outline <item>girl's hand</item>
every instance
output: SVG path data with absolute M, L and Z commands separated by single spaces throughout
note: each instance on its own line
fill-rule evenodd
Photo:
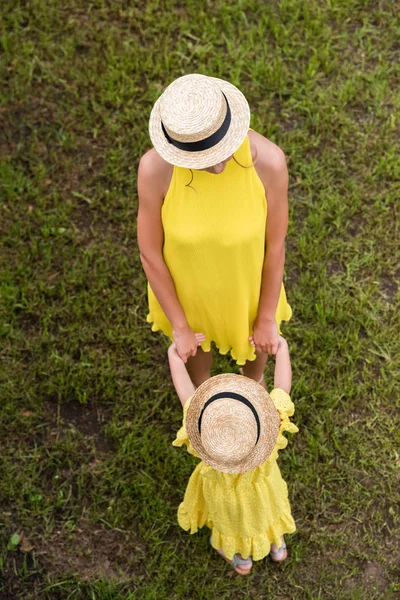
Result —
M 205 339 L 205 335 L 201 333 L 194 333 L 190 327 L 186 328 L 188 329 L 178 331 L 174 330 L 173 335 L 174 341 L 172 345 L 175 347 L 176 353 L 185 364 L 190 356 L 195 356 L 198 347 Z
M 275 319 L 260 322 L 256 319 L 253 329 L 253 333 L 249 340 L 257 352 L 263 352 L 269 354 L 275 355 L 278 349 L 279 341 L 279 337 L 277 325 Z

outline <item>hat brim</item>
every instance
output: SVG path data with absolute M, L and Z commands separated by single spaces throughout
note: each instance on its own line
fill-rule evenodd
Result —
M 204 169 L 215 165 L 229 158 L 240 147 L 247 135 L 250 123 L 250 110 L 247 100 L 240 90 L 229 82 L 216 78 L 212 78 L 218 85 L 227 98 L 231 111 L 231 122 L 228 130 L 223 139 L 210 149 L 196 152 L 189 152 L 177 148 L 167 140 L 162 130 L 160 111 L 160 103 L 161 97 L 156 101 L 151 112 L 149 123 L 149 134 L 154 147 L 160 156 L 170 164 L 181 167 L 197 169 Z
M 191 444 L 198 455 L 204 462 L 219 471 L 235 474 L 248 472 L 263 464 L 271 454 L 277 442 L 280 422 L 280 416 L 273 402 L 268 393 L 261 385 L 246 377 L 233 374 L 224 374 L 210 378 L 197 389 L 190 402 L 186 417 L 186 429 Z M 260 423 L 260 435 L 257 443 L 253 451 L 249 453 L 248 457 L 238 463 L 234 460 L 230 463 L 217 460 L 208 454 L 204 448 L 198 428 L 199 417 L 204 405 L 210 397 L 219 392 L 234 392 L 242 394 L 246 399 L 250 401 L 257 412 Z

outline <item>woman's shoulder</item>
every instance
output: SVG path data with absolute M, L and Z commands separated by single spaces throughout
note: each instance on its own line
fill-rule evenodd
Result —
M 279 173 L 286 170 L 286 161 L 284 152 L 281 148 L 270 140 L 254 130 L 249 130 L 248 134 L 253 160 L 255 162 L 256 170 L 260 169 L 265 172 Z
M 174 167 L 160 156 L 154 148 L 152 148 L 145 153 L 140 159 L 138 173 L 138 182 L 142 182 L 153 187 L 161 188 L 164 194 L 165 195 L 170 183 Z
M 165 161 L 157 152 L 154 148 L 150 148 L 141 158 L 139 164 L 139 171 L 145 175 L 156 176 L 162 176 L 166 174 L 171 174 L 173 170 L 173 165 Z

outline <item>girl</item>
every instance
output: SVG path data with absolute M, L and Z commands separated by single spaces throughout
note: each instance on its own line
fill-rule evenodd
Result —
M 168 352 L 173 384 L 184 408 L 183 424 L 173 444 L 177 446 L 187 445 L 188 452 L 202 459 L 190 477 L 184 499 L 178 510 L 178 521 L 181 527 L 193 533 L 206 524 L 211 530 L 210 543 L 224 559 L 231 563 L 236 572 L 242 575 L 250 573 L 253 560 L 260 560 L 269 554 L 273 561 L 281 562 L 288 556 L 283 534 L 295 532 L 295 525 L 291 515 L 286 483 L 282 478 L 277 463 L 278 451 L 286 446 L 288 440 L 282 435 L 284 431 L 295 432 L 299 429 L 288 420 L 295 410 L 289 396 L 291 385 L 291 364 L 286 340 L 279 336 L 274 377 L 274 388 L 269 395 L 261 385 L 243 376 L 228 374 L 212 377 L 196 390 L 174 342 Z M 204 335 L 196 334 L 197 344 L 204 342 Z
M 246 98 L 236 87 L 225 81 L 196 73 L 178 78 L 164 92 L 154 105 L 150 118 L 150 136 L 154 147 L 141 158 L 138 175 L 139 210 L 138 215 L 138 240 L 141 259 L 149 284 L 149 320 L 153 330 L 161 330 L 174 341 L 178 354 L 185 363 L 193 383 L 197 386 L 210 377 L 212 341 L 223 355 L 230 351 L 232 356 L 243 369 L 244 375 L 257 381 L 262 377 L 268 353 L 275 354 L 278 346 L 278 328 L 282 320 L 290 320 L 291 312 L 282 283 L 288 215 L 287 195 L 288 177 L 284 154 L 275 144 L 249 128 L 250 112 Z M 201 332 L 206 336 L 199 349 L 193 331 Z

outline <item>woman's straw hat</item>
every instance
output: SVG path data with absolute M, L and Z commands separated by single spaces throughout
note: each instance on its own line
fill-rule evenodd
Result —
M 229 158 L 240 147 L 248 132 L 250 121 L 250 110 L 246 98 L 235 86 L 223 80 L 199 74 L 189 74 L 181 77 L 172 82 L 155 103 L 150 116 L 149 127 L 150 138 L 156 150 L 163 159 L 176 166 L 197 169 L 203 169 L 217 164 Z
M 253 470 L 269 457 L 277 441 L 280 422 L 279 414 L 266 390 L 259 384 L 246 377 L 233 374 L 222 374 L 209 379 L 198 388 L 190 402 L 186 418 L 186 428 L 189 440 L 199 457 L 206 463 L 219 471 L 230 473 L 241 473 Z

